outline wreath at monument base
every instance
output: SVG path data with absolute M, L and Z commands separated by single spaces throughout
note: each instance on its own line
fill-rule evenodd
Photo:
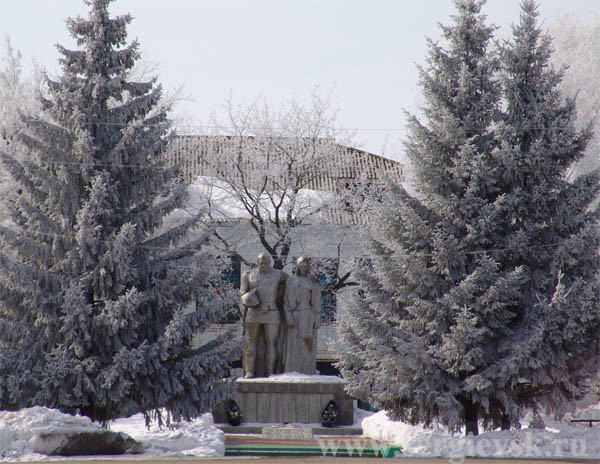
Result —
M 331 400 L 323 410 L 322 415 L 322 425 L 325 427 L 332 427 L 337 424 L 338 416 L 338 408 L 335 401 Z
M 239 407 L 235 401 L 231 400 L 229 403 L 227 410 L 227 417 L 229 424 L 233 426 L 237 426 L 241 424 L 243 417 L 243 415 Z

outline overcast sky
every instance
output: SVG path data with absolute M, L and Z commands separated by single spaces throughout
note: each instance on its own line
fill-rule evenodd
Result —
M 401 153 L 401 140 L 405 132 L 403 109 L 412 109 L 417 81 L 416 63 L 423 63 L 427 52 L 425 38 L 439 39 L 438 21 L 447 24 L 454 9 L 452 0 L 116 0 L 109 9 L 113 14 L 132 13 L 134 20 L 129 28 L 130 39 L 137 38 L 146 59 L 160 63 L 159 80 L 168 91 L 184 83 L 185 93 L 195 100 L 179 107 L 197 121 L 207 123 L 210 110 L 217 110 L 231 91 L 235 101 L 250 102 L 262 95 L 276 107 L 294 94 L 301 101 L 316 84 L 326 93 L 334 88 L 333 95 L 340 109 L 339 122 L 346 128 L 356 129 L 355 144 L 374 153 L 395 157 Z M 21 50 L 26 66 L 33 58 L 52 74 L 58 73 L 56 42 L 71 48 L 74 44 L 66 30 L 64 21 L 68 16 L 87 15 L 87 7 L 82 0 L 0 0 L 0 31 L 10 37 L 14 47 Z M 541 0 L 539 12 L 547 27 L 561 14 L 570 12 L 585 20 L 600 15 L 600 0 Z M 483 8 L 489 20 L 501 28 L 498 34 L 506 36 L 519 17 L 519 0 L 489 0 Z

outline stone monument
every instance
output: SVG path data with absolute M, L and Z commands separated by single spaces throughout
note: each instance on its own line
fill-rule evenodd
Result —
M 285 272 L 272 269 L 270 255 L 261 252 L 258 256 L 256 268 L 242 274 L 240 289 L 244 328 L 247 341 L 242 360 L 244 376 L 236 381 L 236 391 L 233 398 L 242 412 L 244 422 L 263 424 L 285 424 L 289 423 L 310 424 L 321 423 L 321 414 L 330 401 L 334 401 L 339 408 L 338 425 L 353 425 L 353 401 L 344 391 L 344 380 L 338 377 L 316 375 L 316 357 L 317 335 L 321 313 L 321 289 L 317 280 L 311 276 L 309 260 L 303 257 L 297 259 L 295 276 L 288 276 Z M 225 422 L 224 408 L 218 408 L 213 411 L 215 422 Z

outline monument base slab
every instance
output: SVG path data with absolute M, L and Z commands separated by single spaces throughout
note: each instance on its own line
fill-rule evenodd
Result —
M 308 376 L 298 379 L 283 374 L 266 378 L 240 379 L 236 380 L 236 391 L 233 398 L 238 405 L 243 415 L 243 423 L 298 424 L 321 424 L 323 410 L 332 399 L 338 407 L 338 416 L 337 425 L 353 425 L 353 400 L 345 393 L 342 380 L 332 376 Z M 216 423 L 227 423 L 227 402 L 212 410 Z

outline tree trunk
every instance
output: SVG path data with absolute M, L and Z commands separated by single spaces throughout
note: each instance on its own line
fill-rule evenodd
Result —
M 472 434 L 474 436 L 478 435 L 478 419 L 477 406 L 470 400 L 462 400 L 466 435 Z
M 501 430 L 510 430 L 511 426 L 510 420 L 508 415 L 505 413 L 503 413 L 501 419 Z

